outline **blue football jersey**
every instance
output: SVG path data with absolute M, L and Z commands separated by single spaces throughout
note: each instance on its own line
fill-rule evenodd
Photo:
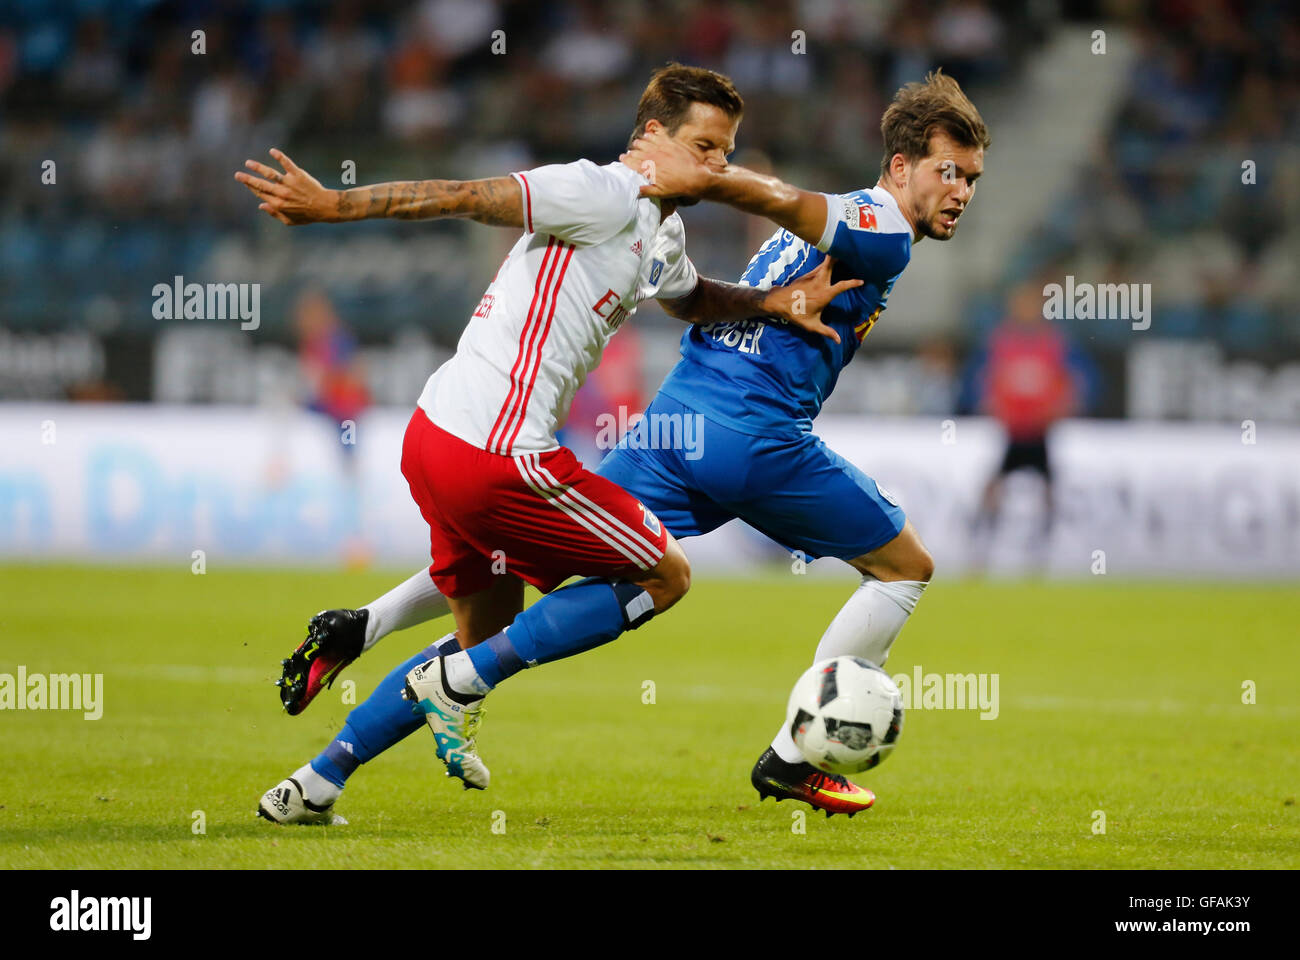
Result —
M 815 246 L 782 229 L 773 235 L 750 261 L 739 283 L 763 289 L 783 285 L 816 268 L 828 254 L 836 260 L 833 280 L 862 278 L 864 285 L 840 294 L 822 312 L 822 320 L 841 335 L 839 345 L 823 335 L 755 318 L 690 326 L 681 339 L 681 359 L 661 385 L 660 392 L 733 429 L 754 435 L 779 436 L 809 432 L 816 415 L 834 387 L 840 370 L 849 363 L 883 310 L 890 290 L 909 261 L 913 235 L 894 198 L 884 188 L 866 188 L 844 195 L 826 195 L 828 214 L 826 229 Z

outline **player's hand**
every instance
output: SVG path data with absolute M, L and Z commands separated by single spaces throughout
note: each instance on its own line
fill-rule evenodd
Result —
M 839 333 L 821 321 L 821 312 L 839 294 L 863 285 L 864 281 L 860 279 L 842 280 L 835 284 L 830 281 L 835 260 L 828 256 L 812 271 L 785 286 L 772 288 L 764 302 L 765 311 L 803 329 L 824 335 L 838 344 L 841 340 Z
M 650 180 L 650 184 L 642 187 L 639 192 L 642 197 L 673 198 L 678 197 L 699 197 L 714 176 L 723 169 L 689 146 L 672 138 L 663 130 L 655 130 L 637 138 L 626 153 L 620 155 L 619 159 Z
M 338 219 L 338 191 L 325 188 L 311 175 L 297 166 L 288 155 L 273 147 L 268 153 L 283 166 L 283 173 L 254 160 L 246 160 L 244 165 L 258 176 L 241 171 L 235 174 L 235 179 L 242 183 L 262 201 L 258 209 L 288 225 L 297 225 L 317 222 L 330 222 Z

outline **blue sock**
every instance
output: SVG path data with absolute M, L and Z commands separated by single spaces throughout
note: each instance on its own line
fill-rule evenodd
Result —
M 310 764 L 312 769 L 332 784 L 342 788 L 350 775 L 362 764 L 377 756 L 424 725 L 424 718 L 417 705 L 402 698 L 406 674 L 415 667 L 436 656 L 446 656 L 460 649 L 455 637 L 450 637 L 438 642 L 399 665 L 382 680 L 368 698 L 350 712 L 343 727 L 334 740 Z
M 467 652 L 480 678 L 491 687 L 524 668 L 565 658 L 609 642 L 626 630 L 638 627 L 654 615 L 653 600 L 644 589 L 630 582 L 588 578 L 549 594 L 519 614 L 506 630 L 471 648 Z

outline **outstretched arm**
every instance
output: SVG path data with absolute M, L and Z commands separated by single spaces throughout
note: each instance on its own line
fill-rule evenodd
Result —
M 684 297 L 659 301 L 666 313 L 690 323 L 706 323 L 758 317 L 771 317 L 828 337 L 839 344 L 840 338 L 837 332 L 821 321 L 822 310 L 840 293 L 862 285 L 860 278 L 831 283 L 833 260 L 827 256 L 817 268 L 790 284 L 766 290 L 702 277 L 692 292 Z
M 723 203 L 770 220 L 813 245 L 821 240 L 827 218 L 826 198 L 819 193 L 798 188 L 778 179 L 731 164 L 720 168 L 707 164 L 687 146 L 658 130 L 637 139 L 622 158 L 629 161 L 652 181 L 641 189 L 642 196 L 665 198 L 688 196 Z
M 403 219 L 463 218 L 490 225 L 522 227 L 524 223 L 523 202 L 520 185 L 510 176 L 469 181 L 437 180 L 391 182 L 342 190 L 327 189 L 277 148 L 269 152 L 283 166 L 283 172 L 249 159 L 244 165 L 256 175 L 240 171 L 234 176 L 261 200 L 260 210 L 288 225 L 322 222 L 338 222 L 385 217 Z
M 688 323 L 705 323 L 754 317 L 774 314 L 768 303 L 770 292 L 757 288 L 701 277 L 693 290 L 683 297 L 659 300 L 659 304 L 669 315 Z

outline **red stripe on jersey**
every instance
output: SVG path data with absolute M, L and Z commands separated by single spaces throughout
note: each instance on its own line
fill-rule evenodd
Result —
M 520 338 L 520 347 L 510 373 L 510 389 L 489 435 L 486 449 L 490 452 L 494 450 L 496 432 L 506 418 L 517 389 L 523 386 L 517 383 L 517 376 L 521 367 L 524 363 L 527 352 L 525 348 L 526 338 L 534 313 L 542 299 L 543 279 L 556 242 L 554 236 L 549 241 L 538 271 L 534 293 Z
M 544 332 L 539 341 L 538 335 L 543 331 L 543 316 L 547 314 L 547 302 L 550 301 L 549 315 L 554 316 L 555 301 L 559 288 L 558 283 L 552 288 L 557 266 L 566 247 L 564 241 L 557 241 L 555 253 L 551 260 L 542 296 L 527 336 L 524 364 L 516 383 L 518 389 L 508 415 L 497 440 L 497 452 L 510 456 L 512 443 L 526 415 L 527 405 L 524 383 L 530 369 L 535 369 L 535 365 L 540 359 L 541 346 L 545 339 Z M 549 331 L 549 317 L 545 322 L 545 327 Z M 518 421 L 512 432 L 510 425 Z M 531 382 L 527 390 L 531 393 Z M 569 247 L 570 255 L 573 248 Z
M 524 394 L 519 416 L 507 444 L 507 454 L 519 433 L 526 416 L 528 405 L 540 367 L 541 355 L 557 308 L 559 292 L 570 260 L 574 252 L 575 247 L 569 246 L 564 256 L 554 290 L 552 294 L 549 310 L 536 351 L 532 358 L 532 368 L 526 392 Z
M 553 293 L 559 293 L 559 285 L 551 290 L 551 281 L 555 279 L 555 265 L 559 263 L 561 254 L 564 250 L 564 242 L 560 241 L 555 248 L 555 255 L 551 259 L 551 269 L 546 275 L 546 286 L 542 288 L 542 302 L 538 304 L 537 313 L 533 317 L 533 326 L 528 335 L 528 350 L 525 351 L 524 368 L 516 382 L 519 391 L 515 395 L 515 401 L 497 438 L 498 453 L 510 455 L 510 448 L 520 427 L 515 427 L 515 433 L 511 434 L 510 440 L 506 440 L 506 434 L 510 432 L 510 424 L 517 419 L 522 424 L 528 407 L 528 399 L 524 394 L 524 377 L 528 376 L 529 368 L 533 366 L 533 346 L 537 347 L 538 356 L 541 355 L 541 344 L 538 340 L 537 334 L 542 332 L 542 316 L 546 311 L 546 303 Z M 554 299 L 552 300 L 551 315 L 555 313 Z M 544 333 L 541 339 L 544 343 L 546 338 Z M 545 326 L 550 329 L 550 322 Z
M 524 185 L 525 203 L 525 228 L 527 232 L 533 232 L 531 205 L 531 192 L 526 177 L 522 174 L 518 174 L 519 178 Z

